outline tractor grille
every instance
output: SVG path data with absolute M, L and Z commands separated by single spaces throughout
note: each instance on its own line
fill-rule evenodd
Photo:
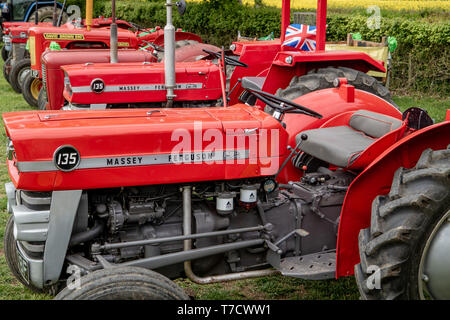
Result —
M 43 89 L 46 90 L 46 71 L 45 64 L 41 64 L 42 81 L 43 85 Z

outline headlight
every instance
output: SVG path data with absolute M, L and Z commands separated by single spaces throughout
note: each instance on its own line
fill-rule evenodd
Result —
M 64 86 L 66 91 L 67 89 L 67 91 L 71 97 L 72 94 L 72 90 L 70 80 L 66 72 L 63 74 L 65 74 L 64 79 Z
M 13 160 L 15 156 L 15 152 L 12 140 L 11 140 L 8 136 L 6 144 L 7 143 L 6 149 L 7 159 L 9 160 Z

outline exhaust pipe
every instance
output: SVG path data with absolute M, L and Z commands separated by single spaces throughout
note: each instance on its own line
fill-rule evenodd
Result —
M 35 24 L 38 25 L 39 21 L 38 6 L 38 0 L 36 0 L 35 3 L 35 8 L 36 6 L 35 13 Z
M 61 26 L 62 18 L 65 8 L 66 4 L 66 0 L 64 0 L 61 10 L 61 11 L 58 18 L 57 25 L 59 27 Z
M 166 25 L 164 29 L 164 58 L 165 80 L 165 85 L 167 93 L 166 95 L 167 101 L 167 107 L 171 107 L 173 104 L 173 100 L 176 96 L 174 92 L 176 78 L 175 80 L 175 27 L 173 26 L 172 13 L 172 7 L 173 5 L 171 0 L 166 0 L 166 13 L 167 11 Z
M 116 22 L 116 5 L 115 7 L 116 1 L 112 0 L 112 22 L 110 28 L 111 32 L 110 39 L 110 63 L 118 63 L 118 28 Z
M 52 21 L 52 25 L 55 27 L 57 26 L 57 17 L 58 19 L 57 12 L 57 0 L 54 0 L 53 13 Z
M 192 281 L 199 284 L 207 284 L 226 281 L 239 280 L 250 278 L 269 276 L 279 273 L 279 271 L 271 268 L 260 270 L 248 271 L 232 273 L 214 276 L 200 277 L 195 274 L 192 269 L 191 261 L 184 261 L 184 270 L 187 277 Z M 191 186 L 186 186 L 182 188 L 183 200 L 183 232 L 185 236 L 191 235 L 192 231 L 192 218 L 191 195 Z M 192 239 L 184 240 L 184 251 L 188 251 L 192 249 Z
M 86 0 L 86 25 L 87 31 L 91 31 L 93 12 L 93 0 Z

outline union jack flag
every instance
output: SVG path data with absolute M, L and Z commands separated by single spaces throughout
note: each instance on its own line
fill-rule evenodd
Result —
M 286 46 L 296 48 L 305 51 L 315 51 L 316 45 L 316 26 L 312 26 L 301 24 L 292 24 L 287 27 L 285 36 L 285 40 L 282 45 L 283 47 Z

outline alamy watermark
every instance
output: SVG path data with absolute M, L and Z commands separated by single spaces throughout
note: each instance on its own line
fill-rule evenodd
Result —
M 367 27 L 371 30 L 376 30 L 381 28 L 381 12 L 380 7 L 376 5 L 371 5 L 373 6 L 369 6 L 366 10 L 367 13 L 372 15 L 367 19 L 366 23 Z
M 366 281 L 366 285 L 369 290 L 377 289 L 381 289 L 381 270 L 378 266 L 374 265 L 370 265 L 367 269 L 367 274 L 370 274 Z

